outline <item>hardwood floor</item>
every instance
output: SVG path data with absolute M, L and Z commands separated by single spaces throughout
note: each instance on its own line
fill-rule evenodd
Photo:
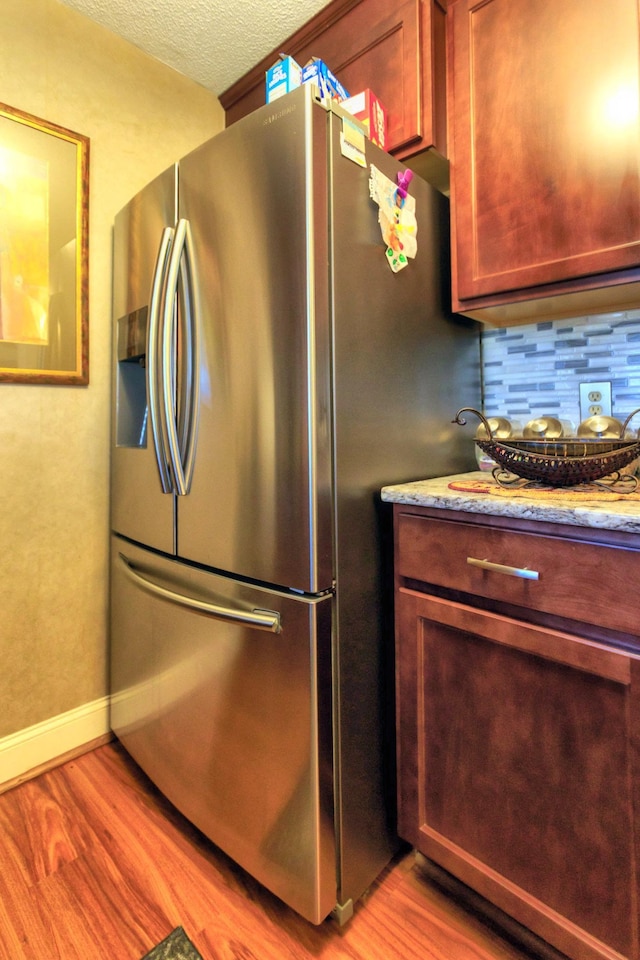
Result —
M 206 960 L 393 960 L 524 960 L 532 955 L 514 945 L 440 889 L 416 867 L 412 853 L 401 856 L 382 875 L 342 929 L 330 919 L 316 927 L 304 921 L 245 874 L 191 826 L 160 795 L 117 743 L 108 744 L 0 795 L 0 960 L 137 960 L 180 924 Z

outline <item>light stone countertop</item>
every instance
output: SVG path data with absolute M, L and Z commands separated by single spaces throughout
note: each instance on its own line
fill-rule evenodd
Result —
M 563 491 L 559 491 L 558 499 L 536 499 L 525 495 L 513 496 L 458 491 L 449 489 L 449 483 L 470 481 L 497 486 L 490 473 L 477 471 L 463 474 L 387 486 L 382 489 L 382 501 L 465 512 L 565 524 L 635 533 L 640 533 L 640 497 L 637 493 L 632 500 L 623 495 L 610 501 L 598 500 L 563 500 Z

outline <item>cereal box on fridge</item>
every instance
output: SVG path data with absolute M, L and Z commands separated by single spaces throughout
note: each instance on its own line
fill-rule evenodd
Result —
M 341 105 L 365 125 L 369 139 L 381 148 L 386 149 L 386 125 L 387 121 L 386 110 L 372 91 L 368 88 L 345 100 Z

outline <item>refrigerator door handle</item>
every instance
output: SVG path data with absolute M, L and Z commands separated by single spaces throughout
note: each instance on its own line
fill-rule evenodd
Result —
M 182 462 L 184 475 L 185 494 L 189 492 L 194 470 L 199 404 L 199 369 L 200 363 L 199 312 L 196 294 L 198 287 L 194 273 L 195 269 L 195 260 L 191 230 L 189 221 L 180 219 L 178 227 L 181 232 L 184 228 L 184 254 L 181 258 L 180 274 L 182 282 L 182 301 L 184 305 L 184 327 L 182 376 L 184 381 L 182 392 L 184 399 L 184 411 L 181 435 Z
M 177 397 L 176 386 L 176 302 L 179 272 L 184 242 L 185 230 L 180 221 L 176 227 L 171 255 L 167 271 L 167 280 L 162 319 L 161 358 L 162 378 L 162 415 L 163 425 L 166 429 L 166 438 L 171 472 L 175 493 L 182 496 L 186 493 L 183 469 L 180 455 L 175 407 Z
M 280 615 L 278 611 L 255 609 L 251 611 L 228 607 L 184 595 L 173 591 L 144 576 L 123 554 L 119 552 L 119 557 L 127 576 L 139 587 L 154 595 L 183 607 L 200 612 L 224 621 L 244 624 L 253 628 L 277 634 L 282 630 Z
M 169 457 L 176 495 L 185 496 L 189 492 L 194 462 L 198 399 L 197 376 L 198 350 L 197 323 L 192 277 L 193 259 L 190 229 L 188 220 L 180 219 L 176 225 L 174 241 L 168 268 L 162 327 L 162 353 L 164 420 L 166 424 Z M 182 293 L 186 316 L 184 327 L 184 336 L 180 346 L 185 361 L 179 365 L 176 358 L 177 342 L 176 328 L 177 316 L 176 303 L 180 277 L 183 282 Z M 181 408 L 182 429 L 179 428 L 177 406 Z
M 160 349 L 161 337 L 161 311 L 170 252 L 174 237 L 174 229 L 166 227 L 162 233 L 154 270 L 150 298 L 146 354 L 147 393 L 154 450 L 163 493 L 173 493 L 167 457 L 166 431 L 163 427 L 162 405 L 160 401 L 160 391 L 162 387 L 162 370 Z

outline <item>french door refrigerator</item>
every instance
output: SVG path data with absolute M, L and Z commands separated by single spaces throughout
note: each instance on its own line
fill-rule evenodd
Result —
M 447 201 L 416 176 L 409 185 L 417 223 L 415 258 L 396 274 L 390 267 L 369 185 L 372 165 L 394 184 L 402 166 L 367 141 L 363 166 L 347 155 L 341 111 L 318 102 L 313 87 L 305 86 L 226 129 L 154 180 L 117 216 L 114 231 L 114 390 L 112 469 L 111 670 L 113 731 L 167 798 L 217 846 L 304 917 L 317 924 L 332 912 L 343 920 L 394 852 L 393 659 L 389 519 L 377 494 L 384 484 L 473 468 L 472 449 L 450 422 L 457 408 L 479 405 L 479 337 L 473 322 L 447 316 L 442 306 L 446 288 Z

